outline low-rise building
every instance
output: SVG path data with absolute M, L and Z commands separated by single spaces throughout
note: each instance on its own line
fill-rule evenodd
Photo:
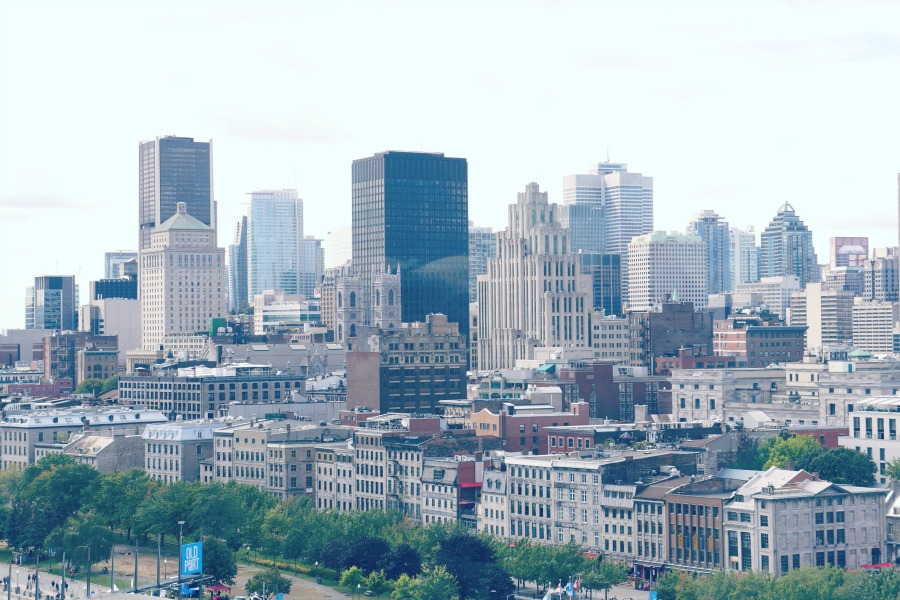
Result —
M 197 421 L 180 421 L 148 426 L 143 432 L 144 454 L 144 468 L 150 478 L 169 483 L 180 481 L 201 481 L 201 469 L 200 462 L 213 456 L 213 433 L 218 429 L 225 427 L 226 423 L 219 421 L 195 420 Z

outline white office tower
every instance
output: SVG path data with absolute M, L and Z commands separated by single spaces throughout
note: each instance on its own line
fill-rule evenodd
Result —
M 175 215 L 150 231 L 150 246 L 142 249 L 140 255 L 140 267 L 143 292 L 141 298 L 141 344 L 145 350 L 159 350 L 166 335 L 203 332 L 208 331 L 211 319 L 226 315 L 227 283 L 224 250 L 215 246 L 215 233 L 212 228 L 188 214 L 186 203 L 178 203 Z
M 893 302 L 900 300 L 900 248 L 894 247 L 874 248 L 871 259 L 867 260 L 864 267 L 864 298 L 871 300 Z
M 629 242 L 633 237 L 653 232 L 653 178 L 639 173 L 628 172 L 626 163 L 600 162 L 586 175 L 570 175 L 563 178 L 563 200 L 564 208 L 563 223 L 571 232 L 573 252 L 602 252 L 626 255 Z
M 303 225 L 303 203 L 298 197 L 296 189 L 268 190 L 252 192 L 248 224 L 248 298 L 253 298 L 266 290 L 279 290 L 289 294 L 299 294 L 302 257 Z
M 591 280 L 578 269 L 578 256 L 572 252 L 569 232 L 559 221 L 560 206 L 548 202 L 547 192 L 540 192 L 538 184 L 529 182 L 524 193 L 519 193 L 517 203 L 509 206 L 508 228 L 497 233 L 497 257 L 488 261 L 487 273 L 478 277 L 478 369 L 488 370 L 514 367 L 516 360 L 534 358 L 534 348 L 543 346 L 586 347 L 590 346 Z
M 759 281 L 759 249 L 756 237 L 755 229 L 752 225 L 746 230 L 732 227 L 729 232 L 729 255 L 731 266 L 729 273 L 730 277 L 727 283 L 727 290 L 735 291 L 740 285 Z
M 790 326 L 807 326 L 806 349 L 819 353 L 830 347 L 848 345 L 853 341 L 853 315 L 854 293 L 842 290 L 824 290 L 820 282 L 811 282 L 801 291 L 792 294 L 788 321 Z
M 692 302 L 696 310 L 707 308 L 709 294 L 707 278 L 708 270 L 706 264 L 706 244 L 699 236 L 679 234 L 675 232 L 656 232 L 634 238 L 628 246 L 628 287 L 629 311 L 647 311 L 656 309 L 665 302 Z
M 325 268 L 329 269 L 343 266 L 350 263 L 352 259 L 352 226 L 333 228 L 327 232 L 325 240 Z
M 245 309 L 249 306 L 248 289 L 247 239 L 248 219 L 244 215 L 236 226 L 233 243 L 228 248 L 228 280 L 229 310 L 238 311 Z
M 893 338 L 894 330 L 900 321 L 900 304 L 892 302 L 867 301 L 861 298 L 856 298 L 852 310 L 853 346 L 857 349 L 861 349 L 874 354 L 889 354 L 893 352 Z
M 693 216 L 687 227 L 686 234 L 698 236 L 705 242 L 708 272 L 707 277 L 710 294 L 717 294 L 728 290 L 731 277 L 732 261 L 730 257 L 731 249 L 728 223 L 713 210 L 705 210 Z
M 469 296 L 470 302 L 475 302 L 477 295 L 477 276 L 486 273 L 488 261 L 496 256 L 497 233 L 492 228 L 475 226 L 472 221 L 469 221 L 469 239 L 468 243 L 469 253 Z

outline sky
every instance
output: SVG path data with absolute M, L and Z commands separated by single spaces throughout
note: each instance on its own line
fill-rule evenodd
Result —
M 608 157 L 654 178 L 655 229 L 683 231 L 692 214 L 713 208 L 734 226 L 764 228 L 786 200 L 813 231 L 819 263 L 828 262 L 828 236 L 869 236 L 871 248 L 897 244 L 900 155 L 900 1 L 730 1 L 384 1 L 272 2 L 0 0 L 0 329 L 24 327 L 24 291 L 36 275 L 75 274 L 85 301 L 89 282 L 103 276 L 103 252 L 137 248 L 138 142 L 167 134 L 212 141 L 220 245 L 227 246 L 252 190 L 296 188 L 305 203 L 305 233 L 323 237 L 331 228 L 351 225 L 351 160 L 386 150 L 425 150 L 469 159 L 469 217 L 478 225 L 504 229 L 508 206 L 531 180 L 561 203 L 562 176 L 583 172 Z

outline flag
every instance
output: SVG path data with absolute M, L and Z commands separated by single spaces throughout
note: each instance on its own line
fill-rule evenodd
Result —
M 571 580 L 572 579 L 570 579 L 565 588 L 565 592 L 570 598 L 573 594 L 573 584 Z
M 580 577 L 578 578 L 576 578 L 573 588 L 575 592 L 581 591 L 580 590 Z

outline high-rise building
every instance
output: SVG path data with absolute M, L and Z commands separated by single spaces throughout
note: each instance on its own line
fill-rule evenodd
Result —
M 325 240 L 325 268 L 329 269 L 343 266 L 352 260 L 352 227 L 350 226 L 332 228 L 327 232 Z
M 279 290 L 289 294 L 299 294 L 303 244 L 303 202 L 298 197 L 296 189 L 268 190 L 252 192 L 248 222 L 248 299 L 269 290 Z
M 759 248 L 756 242 L 756 234 L 752 226 L 745 231 L 737 228 L 731 228 L 729 235 L 729 255 L 731 260 L 730 277 L 727 288 L 730 292 L 735 290 L 742 284 L 759 281 Z
M 132 266 L 137 259 L 138 253 L 131 251 L 117 251 L 113 252 L 106 252 L 104 255 L 104 279 L 120 279 L 134 275 L 126 264 L 131 262 Z
M 863 267 L 868 259 L 869 245 L 868 237 L 830 237 L 830 268 L 845 267 Z
M 74 276 L 35 276 L 34 286 L 29 286 L 26 291 L 26 329 L 46 329 L 64 331 L 72 331 L 77 329 L 78 321 L 78 289 L 76 285 Z
M 139 147 L 139 251 L 150 246 L 151 230 L 176 214 L 177 203 L 185 203 L 189 214 L 213 230 L 213 245 L 215 245 L 216 217 L 216 208 L 213 191 L 212 164 L 212 142 L 195 142 L 193 138 L 167 136 L 157 138 L 152 141 L 142 142 Z
M 571 233 L 573 252 L 602 252 L 627 255 L 627 247 L 633 237 L 653 232 L 653 178 L 639 173 L 628 172 L 626 163 L 601 162 L 591 169 L 591 173 L 565 176 L 563 183 L 563 204 L 562 221 Z
M 300 295 L 305 298 L 314 298 L 319 290 L 324 273 L 324 252 L 323 241 L 312 236 L 305 236 L 301 242 L 302 246 L 302 257 L 300 273 Z
M 468 180 L 466 159 L 446 157 L 442 154 L 389 151 L 354 161 L 352 166 L 353 254 L 353 269 L 366 280 L 390 268 L 402 275 L 402 322 L 422 322 L 429 313 L 444 313 L 450 322 L 457 322 L 461 333 L 468 335 Z M 365 285 L 363 302 L 371 304 L 370 286 Z
M 236 227 L 233 243 L 228 248 L 228 276 L 229 310 L 238 311 L 249 306 L 248 285 L 248 221 L 246 216 L 242 216 Z
M 713 210 L 705 210 L 693 216 L 687 227 L 687 234 L 699 236 L 706 243 L 706 260 L 708 271 L 707 279 L 710 294 L 716 294 L 727 290 L 732 277 L 731 272 L 733 262 L 730 256 L 731 249 L 728 223 Z
M 635 237 L 628 246 L 628 288 L 629 310 L 636 311 L 652 310 L 666 302 L 691 302 L 696 309 L 702 309 L 707 306 L 709 294 L 708 289 L 705 242 L 698 236 L 659 231 L 654 233 Z
M 212 319 L 224 316 L 226 312 L 227 280 L 223 249 L 215 246 L 215 233 L 212 228 L 188 214 L 186 203 L 178 203 L 176 214 L 152 230 L 149 247 L 141 251 L 141 320 L 142 328 L 141 343 L 145 350 L 157 350 L 163 346 L 165 337 L 174 334 L 190 334 L 208 330 Z
M 592 298 L 592 309 L 597 310 L 603 310 L 606 315 L 623 315 L 623 309 L 621 261 L 621 256 L 617 254 L 597 253 L 579 253 L 579 264 L 581 271 L 591 279 Z
M 900 249 L 893 247 L 889 248 L 875 248 L 872 257 L 866 263 L 864 267 L 864 292 L 863 297 L 869 300 L 893 302 L 900 300 Z
M 768 277 L 790 275 L 797 275 L 802 290 L 809 282 L 817 282 L 819 270 L 813 245 L 812 233 L 797 215 L 794 209 L 788 202 L 779 208 L 777 214 L 761 234 L 760 260 L 759 271 L 760 277 Z
M 127 278 L 105 279 L 90 282 L 90 288 L 89 301 L 100 299 L 118 298 L 121 299 L 137 299 L 137 278 L 128 277 Z
M 852 324 L 853 346 L 871 353 L 888 354 L 893 353 L 893 338 L 894 330 L 900 323 L 900 304 L 892 302 L 867 301 L 857 298 L 852 308 Z
M 591 279 L 579 267 L 579 256 L 571 251 L 569 233 L 558 221 L 560 206 L 549 203 L 547 192 L 540 192 L 538 184 L 529 182 L 524 193 L 519 193 L 517 203 L 509 206 L 508 228 L 498 233 L 497 257 L 488 261 L 488 272 L 478 277 L 478 370 L 488 370 L 514 367 L 516 360 L 534 358 L 534 348 L 545 346 L 571 346 L 590 347 L 590 316 L 592 305 Z
M 477 295 L 477 276 L 487 272 L 487 265 L 489 260 L 496 257 L 497 234 L 491 228 L 475 226 L 470 220 L 469 225 L 468 253 L 469 259 L 469 302 L 474 302 Z
M 840 290 L 824 290 L 821 283 L 808 283 L 804 290 L 793 294 L 791 299 L 789 325 L 794 326 L 807 326 L 806 349 L 821 351 L 830 346 L 838 346 L 850 344 L 853 336 L 853 314 L 854 296 L 852 292 Z

